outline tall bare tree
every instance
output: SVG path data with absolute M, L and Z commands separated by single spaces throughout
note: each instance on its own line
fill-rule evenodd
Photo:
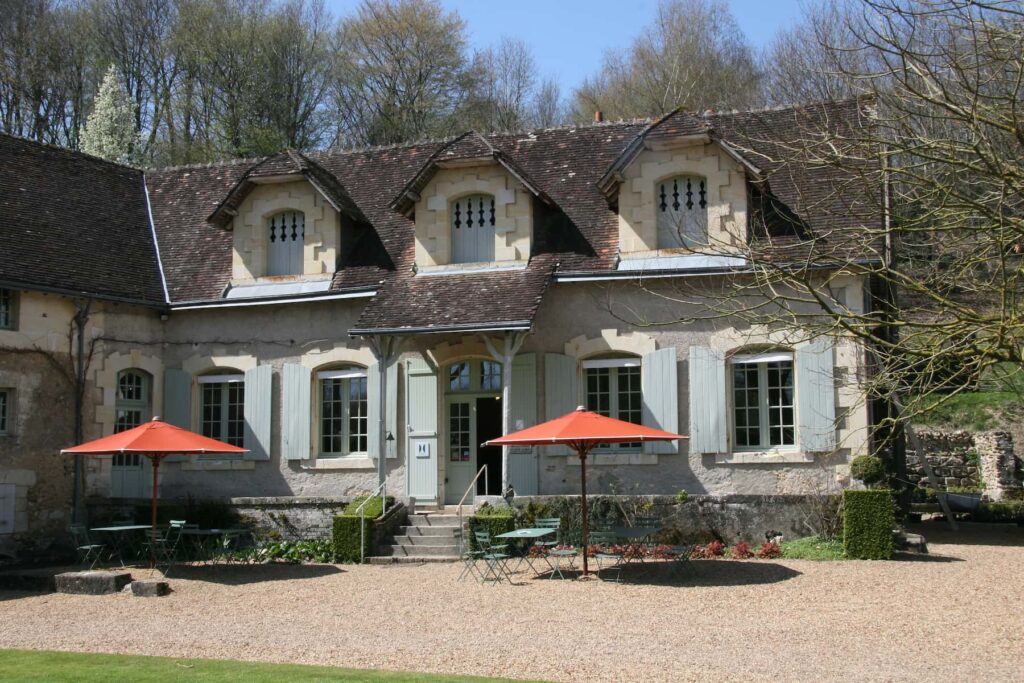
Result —
M 654 21 L 625 53 L 608 53 L 598 74 L 586 80 L 574 95 L 577 119 L 588 120 L 597 109 L 612 118 L 656 116 L 681 106 L 693 109 L 742 107 L 757 101 L 759 96 L 758 75 L 752 51 L 724 0 L 660 0 Z

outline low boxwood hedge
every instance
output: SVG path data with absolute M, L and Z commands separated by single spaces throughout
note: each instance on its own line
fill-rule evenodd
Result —
M 361 560 L 360 541 L 364 541 L 362 556 L 369 556 L 373 549 L 373 543 L 372 522 L 382 514 L 383 508 L 383 503 L 379 496 L 371 499 L 363 509 L 362 518 L 366 525 L 365 534 L 360 531 L 361 516 L 355 512 L 358 508 L 369 497 L 361 496 L 353 499 L 341 514 L 334 517 L 332 538 L 334 547 L 335 561 L 341 563 L 357 563 Z M 388 496 L 388 509 L 390 510 L 394 503 L 393 497 Z
M 499 534 L 512 531 L 516 528 L 514 511 L 509 508 L 497 508 L 486 506 L 480 508 L 467 520 L 469 548 L 474 551 L 478 549 L 475 535 L 476 531 L 489 532 L 492 538 Z
M 883 560 L 892 558 L 894 547 L 893 530 L 895 521 L 892 491 L 887 489 L 875 489 L 871 490 L 844 490 L 843 495 L 843 545 L 845 556 L 850 559 L 868 559 Z

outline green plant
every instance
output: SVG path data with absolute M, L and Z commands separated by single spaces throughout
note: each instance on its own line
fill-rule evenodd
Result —
M 761 559 L 773 559 L 781 556 L 781 549 L 778 543 L 772 542 L 764 542 L 759 548 L 756 554 L 757 557 Z
M 850 471 L 853 478 L 862 482 L 867 486 L 871 486 L 884 481 L 886 474 L 884 464 L 881 459 L 876 456 L 868 455 L 861 455 L 854 458 L 851 462 Z
M 894 507 L 892 491 L 887 489 L 874 489 L 872 490 L 846 490 L 843 494 L 844 523 L 843 532 L 843 547 L 845 556 L 851 559 L 891 559 L 894 547 L 893 535 L 894 519 Z
M 977 486 L 955 486 L 947 487 L 946 492 L 949 493 L 965 494 L 984 493 L 984 488 L 978 484 Z
M 334 548 L 334 558 L 336 562 L 359 562 L 362 556 L 371 554 L 373 542 L 372 522 L 383 513 L 383 501 L 378 497 L 369 500 L 359 515 L 356 511 L 360 505 L 370 497 L 362 496 L 353 499 L 341 514 L 336 516 L 333 521 L 332 537 Z M 393 498 L 388 497 L 388 509 L 394 504 Z M 360 545 L 361 539 L 363 543 L 362 552 Z M 362 529 L 361 524 L 365 524 L 366 529 Z
M 735 543 L 730 550 L 730 557 L 733 559 L 747 559 L 753 557 L 754 553 L 750 548 L 749 544 L 743 542 Z
M 782 557 L 789 559 L 798 559 L 822 561 L 839 560 L 844 558 L 842 542 L 837 539 L 825 539 L 818 536 L 810 536 L 789 541 L 784 541 L 781 545 Z
M 675 495 L 675 499 L 678 504 L 684 504 L 687 502 L 689 495 L 687 491 L 681 488 Z
M 334 546 L 333 541 L 326 539 L 318 540 L 284 541 L 273 541 L 262 543 L 256 547 L 241 549 L 233 552 L 231 556 L 233 561 L 251 563 L 263 563 L 280 562 L 296 564 L 309 562 L 316 563 L 334 563 Z
M 500 534 L 516 529 L 516 512 L 510 508 L 497 508 L 486 505 L 476 510 L 474 514 L 468 518 L 468 538 L 470 550 L 478 550 L 475 534 L 479 532 L 488 532 L 492 538 Z
M 1020 522 L 1024 521 L 1024 500 L 1019 500 L 1009 499 L 996 502 L 985 503 L 976 511 L 971 514 L 972 520 L 984 522 L 1011 522 L 1015 521 Z

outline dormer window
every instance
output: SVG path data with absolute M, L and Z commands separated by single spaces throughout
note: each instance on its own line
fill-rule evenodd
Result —
M 275 276 L 284 275 L 301 275 L 303 271 L 303 255 L 305 232 L 305 214 L 300 211 L 283 211 L 270 216 L 267 223 L 268 235 L 267 264 L 267 275 Z
M 707 189 L 705 177 L 690 175 L 682 175 L 662 180 L 657 184 L 655 197 L 657 214 L 658 249 L 689 248 L 708 245 Z
M 466 263 L 493 262 L 495 258 L 495 200 L 493 195 L 477 194 L 458 198 L 450 204 L 452 247 L 451 263 Z

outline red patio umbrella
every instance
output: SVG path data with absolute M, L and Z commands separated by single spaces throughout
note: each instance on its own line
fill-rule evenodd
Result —
M 98 455 L 139 454 L 151 460 L 153 477 L 151 509 L 151 523 L 154 534 L 157 526 L 157 507 L 158 473 L 161 460 L 170 455 L 193 454 L 237 454 L 247 452 L 244 448 L 237 447 L 158 420 L 154 419 L 140 426 L 61 451 L 62 454 L 79 455 Z
M 586 458 L 593 448 L 603 444 L 674 440 L 688 437 L 619 420 L 588 411 L 581 406 L 577 410 L 555 419 L 488 441 L 484 445 L 506 446 L 525 445 L 531 446 L 552 445 L 567 445 L 575 451 L 581 462 L 583 572 L 585 577 L 588 571 L 587 553 L 589 534 L 586 483 Z

